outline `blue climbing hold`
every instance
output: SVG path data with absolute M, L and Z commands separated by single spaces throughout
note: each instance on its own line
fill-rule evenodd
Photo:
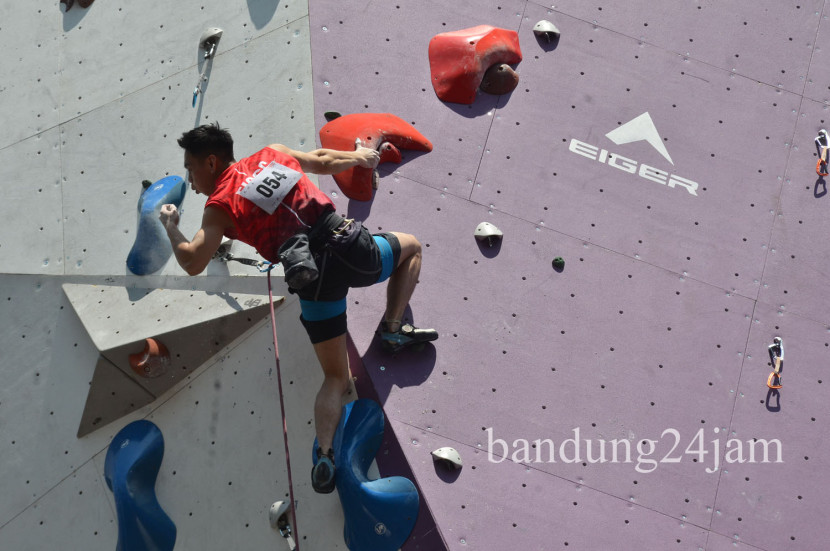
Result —
M 419 494 L 413 482 L 406 478 L 398 476 L 369 480 L 367 473 L 381 444 L 384 428 L 384 416 L 380 405 L 369 399 L 360 399 L 344 406 L 333 444 L 335 450 L 336 484 L 344 514 L 344 539 L 349 551 L 397 551 L 409 537 L 417 519 L 419 507 Z M 312 454 L 315 465 L 317 460 L 316 450 L 318 446 L 315 440 Z
M 138 200 L 138 225 L 135 242 L 127 258 L 127 267 L 135 275 L 146 275 L 161 270 L 172 254 L 172 248 L 164 228 L 159 219 L 159 214 L 162 204 L 173 204 L 179 209 L 184 198 L 186 190 L 186 185 L 183 179 L 177 176 L 169 176 L 159 180 L 145 189 Z
M 118 522 L 118 536 L 117 551 L 172 551 L 176 539 L 176 527 L 159 505 L 154 488 L 164 452 L 163 436 L 157 425 L 145 420 L 141 420 L 129 424 L 118 433 L 110 444 L 105 461 L 105 481 L 114 495 Z

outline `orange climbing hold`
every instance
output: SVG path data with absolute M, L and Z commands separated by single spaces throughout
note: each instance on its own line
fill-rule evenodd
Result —
M 170 353 L 163 343 L 156 339 L 152 338 L 146 338 L 143 352 L 136 354 L 130 354 L 129 359 L 130 365 L 135 373 L 144 378 L 156 378 L 162 375 L 168 371 L 170 364 Z
M 400 149 L 432 152 L 432 143 L 412 126 L 397 116 L 387 113 L 361 113 L 341 116 L 332 120 L 320 129 L 320 141 L 323 148 L 346 151 L 355 149 L 355 139 L 360 139 L 363 146 L 376 149 L 380 154 L 380 163 L 388 162 L 399 163 L 401 159 Z M 373 169 L 354 167 L 333 176 L 335 181 L 345 195 L 351 199 L 366 201 L 371 200 L 373 185 Z
M 443 101 L 465 104 L 472 104 L 485 73 L 491 66 L 499 64 L 518 64 L 522 59 L 517 32 L 485 25 L 481 25 L 467 29 L 439 34 L 433 37 L 429 44 L 429 59 L 433 87 L 438 97 Z

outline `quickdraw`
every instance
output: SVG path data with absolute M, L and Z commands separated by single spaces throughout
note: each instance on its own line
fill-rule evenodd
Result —
M 221 261 L 222 262 L 234 261 L 243 264 L 255 267 L 261 272 L 270 272 L 277 263 L 273 263 L 268 261 L 235 257 L 230 251 L 233 241 L 234 240 L 225 240 L 216 251 L 212 257 L 212 259 Z
M 828 151 L 830 148 L 830 139 L 826 130 L 822 129 L 819 132 L 815 140 L 818 149 L 819 157 L 816 166 L 816 171 L 818 175 L 822 177 L 827 176 L 830 172 L 828 169 Z
M 192 107 L 196 107 L 198 95 L 203 92 L 203 83 L 207 81 L 208 60 L 212 60 L 214 56 L 217 45 L 223 33 L 222 29 L 214 27 L 206 30 L 200 38 L 199 47 L 201 50 L 205 50 L 203 67 L 193 93 L 192 102 Z
M 782 388 L 782 375 L 784 356 L 784 349 L 782 337 L 775 337 L 772 345 L 769 346 L 769 351 L 773 364 L 773 370 L 768 377 L 767 386 L 771 389 L 778 389 Z
M 274 307 L 274 302 L 270 271 L 274 264 L 270 263 L 266 270 L 270 308 L 272 332 L 278 385 L 280 408 L 281 413 L 287 476 L 288 480 L 290 505 L 287 509 L 275 511 L 277 518 L 290 511 L 291 523 L 286 522 L 289 519 L 277 520 L 277 526 L 289 545 L 290 551 L 300 551 L 299 543 L 300 539 L 298 535 L 296 511 L 295 507 L 296 503 L 294 495 L 290 456 L 284 395 L 281 374 L 278 343 Z
M 267 273 L 267 280 L 270 306 L 271 310 L 271 320 L 281 413 L 283 424 L 283 431 L 290 503 L 278 502 L 273 505 L 270 514 L 272 524 L 288 542 L 290 551 L 299 551 L 299 538 L 295 539 L 297 532 L 297 525 L 296 512 L 293 506 L 296 502 L 294 496 L 288 440 L 287 423 L 284 406 L 284 395 L 281 376 L 278 345 L 275 321 L 273 292 L 271 283 L 270 272 L 278 263 L 261 260 L 235 257 L 230 251 L 232 240 L 228 240 L 221 244 L 219 248 L 212 258 L 223 262 L 234 261 L 256 267 L 260 272 Z
M 235 261 L 247 265 L 253 266 L 263 273 L 270 272 L 276 264 L 268 261 L 250 259 L 244 258 L 238 258 L 229 253 L 225 253 L 227 254 L 217 257 L 220 261 Z

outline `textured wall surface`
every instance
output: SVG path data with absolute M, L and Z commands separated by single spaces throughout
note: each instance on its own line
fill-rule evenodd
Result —
M 359 2 L 347 11 L 333 0 L 310 1 L 316 122 L 323 125 L 322 112 L 391 112 L 410 122 L 435 145 L 429 154 L 406 154 L 401 165 L 383 165 L 380 187 L 369 204 L 337 198 L 338 205 L 376 229 L 412 232 L 424 245 L 423 271 L 410 309 L 416 325 L 437 328 L 441 338 L 422 354 L 383 355 L 373 337 L 384 295 L 372 289 L 351 293 L 351 333 L 449 549 L 821 549 L 829 534 L 821 512 L 828 509 L 826 443 L 830 323 L 825 275 L 830 253 L 826 243 L 828 194 L 815 172 L 817 130 L 830 124 L 830 76 L 824 57 L 830 12 L 825 2 L 674 1 L 652 2 L 419 1 Z M 433 91 L 427 52 L 433 35 L 485 24 L 517 31 L 523 56 L 516 90 L 500 97 L 480 93 L 473 105 L 444 104 Z M 783 389 L 773 394 L 765 384 L 771 369 L 767 348 L 775 336 L 783 337 L 787 354 Z M 446 444 L 459 449 L 466 467 L 453 479 L 434 468 L 428 452 Z M 506 235 L 498 248 L 477 245 L 472 232 L 482 220 L 496 224 Z M 536 39 L 531 28 L 543 18 L 556 23 L 562 35 L 555 45 Z M 610 441 L 631 446 L 631 461 L 612 460 Z M 646 112 L 651 126 L 636 123 L 632 137 L 654 137 L 654 143 L 620 139 Z M 762 441 L 779 441 L 783 463 L 775 463 L 777 447 L 764 463 Z M 637 446 L 648 440 L 655 440 L 653 454 L 638 454 Z M 320 178 L 321 188 L 338 193 L 330 178 Z M 558 255 L 566 261 L 561 273 L 551 267 Z
M 2 57 L 0 163 L 0 376 L 0 549 L 112 549 L 118 534 L 113 504 L 102 475 L 107 444 L 122 425 L 143 417 L 160 425 L 167 447 L 157 486 L 159 500 L 178 527 L 180 549 L 270 548 L 284 545 L 268 525 L 267 506 L 288 494 L 270 326 L 260 321 L 158 397 L 147 395 L 131 413 L 77 439 L 76 435 L 100 354 L 62 285 L 124 288 L 135 303 L 159 289 L 231 297 L 266 293 L 265 279 L 247 265 L 211 263 L 203 277 L 187 278 L 173 261 L 149 277 L 127 274 L 125 258 L 135 238 L 141 181 L 184 174 L 177 136 L 198 123 L 218 121 L 235 135 L 237 158 L 277 141 L 304 151 L 316 147 L 325 112 L 390 112 L 415 125 L 436 147 L 428 154 L 405 152 L 401 165 L 381 165 L 379 188 L 370 202 L 347 201 L 329 176 L 316 180 L 343 213 L 361 219 L 372 231 L 410 231 L 423 243 L 424 268 L 408 314 L 416 325 L 437 328 L 441 339 L 421 352 L 382 353 L 374 334 L 385 304 L 383 288 L 354 290 L 348 298 L 353 367 L 379 400 L 438 528 L 425 527 L 404 549 L 455 550 L 823 549 L 830 533 L 823 515 L 830 507 L 826 434 L 830 417 L 830 296 L 826 292 L 827 183 L 815 174 L 817 130 L 830 125 L 829 7 L 825 0 L 558 2 L 554 5 L 525 0 L 390 1 L 274 0 L 99 2 L 65 11 L 58 2 L 4 2 L 0 7 Z M 313 434 L 312 401 L 322 375 L 298 319 L 299 305 L 275 277 L 276 294 L 287 296 L 276 315 L 301 537 L 305 549 L 344 549 L 339 501 L 310 491 L 306 464 Z M 481 94 L 471 106 L 442 103 L 431 87 L 427 47 L 433 35 L 486 23 L 518 32 L 522 52 L 517 89 L 504 97 Z M 197 41 L 206 28 L 225 30 L 197 105 L 190 104 L 203 63 Z M 783 337 L 786 349 L 784 388 L 772 393 L 764 383 L 772 367 L 767 348 L 775 336 Z M 465 460 L 462 471 L 450 474 L 433 465 L 430 450 L 453 445 Z M 180 225 L 187 236 L 197 231 L 204 199 L 188 191 Z M 492 249 L 473 240 L 473 229 L 484 220 L 504 230 L 504 240 Z M 563 34 L 554 45 L 538 40 L 530 30 L 541 18 L 555 22 Z M 650 123 L 633 128 L 663 144 L 614 139 L 647 112 Z M 144 340 L 153 320 L 144 317 L 119 344 Z M 155 319 L 176 320 L 171 300 Z M 250 248 L 236 244 L 233 253 L 252 257 Z M 552 269 L 555 256 L 565 258 L 565 270 Z M 763 461 L 763 442 L 777 442 Z M 113 314 L 129 315 L 127 302 Z
M 5 131 L 0 139 L 0 177 L 5 198 L 0 209 L 0 341 L 2 345 L 0 400 L 0 550 L 115 549 L 118 526 L 112 496 L 104 481 L 104 460 L 110 439 L 128 422 L 145 417 L 158 425 L 165 439 L 165 454 L 155 489 L 161 504 L 178 528 L 177 549 L 280 548 L 283 539 L 269 526 L 268 509 L 274 501 L 289 499 L 270 321 L 259 316 L 237 339 L 228 337 L 225 315 L 268 303 L 266 279 L 253 267 L 212 262 L 203 276 L 188 278 L 173 259 L 159 272 L 143 278 L 128 274 L 125 261 L 137 234 L 136 207 L 144 179 L 155 181 L 167 175 L 185 176 L 177 136 L 199 123 L 217 121 L 234 133 L 237 157 L 278 141 L 299 149 L 315 145 L 307 1 L 257 0 L 226 2 L 95 2 L 86 10 L 77 3 L 67 12 L 57 1 L 0 4 L 0 45 L 4 51 L 0 109 Z M 307 477 L 313 430 L 313 399 L 322 377 L 298 317 L 298 302 L 292 296 L 276 309 L 290 442 L 295 451 L 295 487 L 301 543 L 305 549 L 343 549 L 342 516 L 336 497 L 313 494 Z M 187 367 L 155 396 L 143 390 L 115 365 L 141 350 L 141 340 L 166 332 L 172 359 Z M 82 437 L 76 437 L 88 394 L 102 382 L 112 395 L 106 405 L 134 411 Z M 224 29 L 196 108 L 191 105 L 193 89 L 205 64 L 198 39 L 209 26 Z M 204 198 L 188 191 L 182 210 L 181 230 L 190 237 L 199 226 Z M 95 312 L 97 325 L 90 337 L 76 307 Z M 96 343 L 103 349 L 114 345 L 115 362 L 101 357 Z M 251 249 L 235 243 L 233 253 L 243 257 L 255 255 Z M 274 276 L 275 295 L 288 295 L 279 276 Z M 68 282 L 76 292 L 71 303 L 62 286 Z M 201 335 L 187 328 L 203 322 Z M 92 380 L 100 363 L 104 378 Z

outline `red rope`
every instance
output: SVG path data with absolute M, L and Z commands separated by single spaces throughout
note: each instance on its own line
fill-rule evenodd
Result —
M 276 324 L 274 311 L 273 298 L 270 276 L 270 270 L 267 270 L 267 276 L 274 346 L 274 350 L 277 370 L 280 406 L 283 424 L 283 432 L 285 448 L 285 453 L 287 473 L 289 484 L 289 495 L 291 502 L 291 512 L 293 532 L 296 546 L 296 551 L 300 550 L 297 525 L 294 496 L 289 451 L 286 416 L 285 414 L 283 392 L 277 341 Z

